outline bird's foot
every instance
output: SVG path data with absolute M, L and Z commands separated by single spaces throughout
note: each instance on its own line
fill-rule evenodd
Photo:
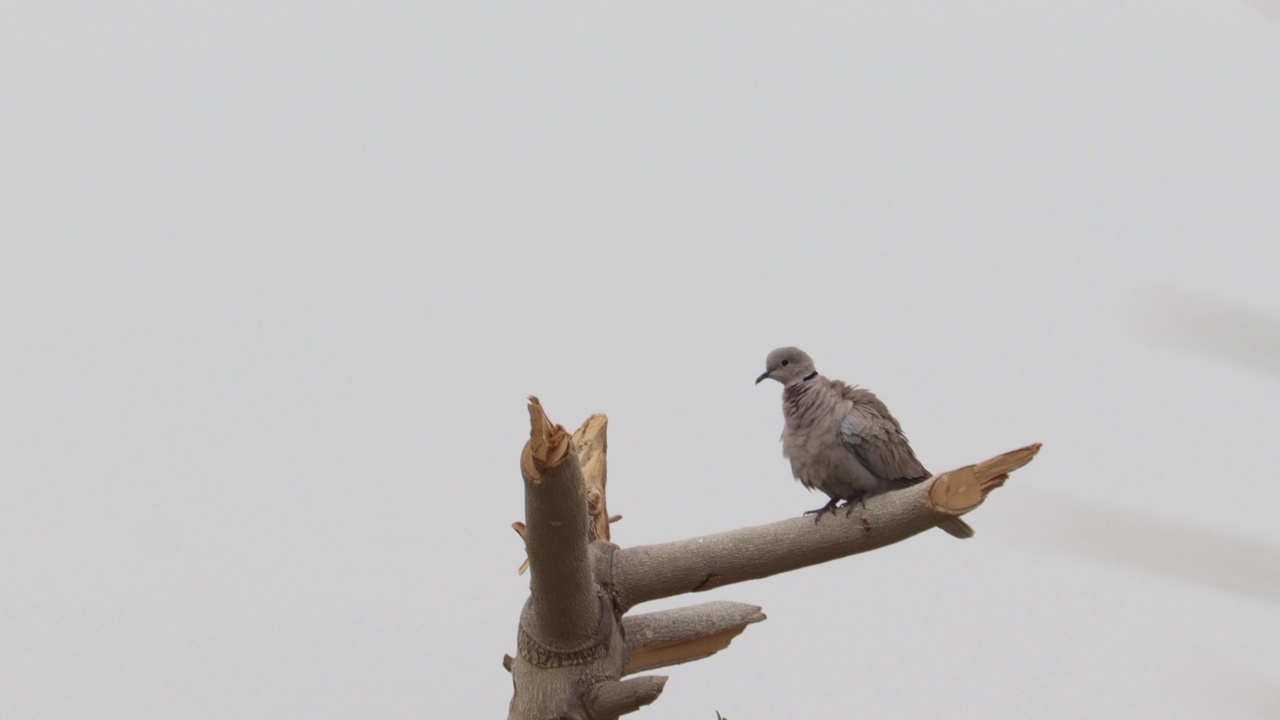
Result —
M 827 504 L 820 508 L 813 510 L 807 511 L 802 515 L 815 515 L 815 525 L 819 522 L 824 513 L 829 513 L 834 514 L 839 498 L 832 498 Z
M 854 508 L 860 506 L 865 509 L 865 503 L 868 496 L 867 492 L 864 491 L 859 493 L 856 497 L 846 500 L 845 504 L 839 507 L 846 510 L 846 518 L 850 517 Z

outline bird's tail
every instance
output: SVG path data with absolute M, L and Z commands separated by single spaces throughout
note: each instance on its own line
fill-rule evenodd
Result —
M 956 517 L 939 524 L 938 527 L 954 537 L 962 539 L 966 539 L 974 536 L 975 532 L 973 528 L 959 517 Z

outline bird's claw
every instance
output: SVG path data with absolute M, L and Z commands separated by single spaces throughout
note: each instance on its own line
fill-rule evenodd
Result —
M 857 498 L 846 500 L 845 504 L 839 507 L 846 510 L 846 518 L 850 517 L 855 506 L 861 506 L 864 510 L 867 496 L 867 492 L 861 492 Z
M 822 507 L 817 509 L 804 512 L 803 515 L 815 515 L 815 525 L 819 522 L 824 513 L 829 513 L 834 514 L 839 498 L 832 498 L 829 502 Z

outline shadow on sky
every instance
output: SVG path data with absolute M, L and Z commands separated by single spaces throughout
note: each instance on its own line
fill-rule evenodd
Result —
M 1036 550 L 1079 556 L 1093 561 L 1181 580 L 1280 605 L 1280 547 L 1255 539 L 1144 512 L 1037 489 L 1023 488 L 1020 492 L 1021 501 L 1031 506 L 1025 517 L 1025 536 Z
M 1280 381 L 1280 315 L 1211 295 L 1166 287 L 1155 287 L 1143 291 L 1136 299 L 1134 331 L 1139 338 L 1149 344 L 1182 353 L 1220 360 L 1267 374 Z

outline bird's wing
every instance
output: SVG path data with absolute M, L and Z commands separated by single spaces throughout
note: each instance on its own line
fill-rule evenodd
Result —
M 918 483 L 929 477 L 929 473 L 915 455 L 899 424 L 886 407 L 873 393 L 861 388 L 851 387 L 841 383 L 839 389 L 842 396 L 851 403 L 839 426 L 842 443 L 865 467 L 883 479 L 906 485 Z

